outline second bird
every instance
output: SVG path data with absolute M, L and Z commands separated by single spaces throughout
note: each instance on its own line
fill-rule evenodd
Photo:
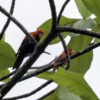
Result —
M 35 48 L 35 44 L 33 44 L 31 40 L 27 37 L 25 37 L 21 44 L 21 46 L 20 46 L 16 55 L 17 55 L 17 58 L 14 64 L 13 69 L 18 69 L 22 62 L 24 58 L 33 52 Z M 34 32 L 30 32 L 30 35 L 35 38 L 36 41 L 39 42 L 41 37 L 44 33 L 45 32 L 41 29 L 36 29 L 38 30 Z

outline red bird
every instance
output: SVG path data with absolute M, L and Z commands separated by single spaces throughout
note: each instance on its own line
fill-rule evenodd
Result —
M 54 60 L 53 68 L 53 72 L 56 72 L 54 71 L 58 68 L 57 63 L 58 65 L 61 61 L 62 63 L 62 68 L 65 64 L 66 66 L 66 60 L 65 62 L 66 55 L 64 51 L 56 58 L 55 62 Z M 69 56 L 73 54 L 75 52 L 73 50 L 69 48 L 68 50 Z
M 17 58 L 14 64 L 13 69 L 18 69 L 22 62 L 24 58 L 25 57 L 30 55 L 28 54 L 30 54 L 34 51 L 35 45 L 36 44 L 33 44 L 31 40 L 27 37 L 25 37 L 21 44 L 21 46 L 20 46 L 16 55 L 17 55 Z M 41 37 L 44 33 L 45 32 L 41 29 L 36 29 L 38 30 L 34 32 L 30 32 L 30 35 L 35 38 L 36 41 L 39 42 Z

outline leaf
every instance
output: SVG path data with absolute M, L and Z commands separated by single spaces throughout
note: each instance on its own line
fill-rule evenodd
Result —
M 55 94 L 52 94 L 43 99 L 44 100 L 59 100 Z
M 60 24 L 61 26 L 65 25 L 69 26 L 76 22 L 80 20 L 81 19 L 71 19 L 64 16 L 62 16 L 60 20 Z
M 36 76 L 37 77 L 42 78 L 47 80 L 51 79 L 52 74 L 53 76 L 52 72 L 44 72 Z
M 93 13 L 100 19 L 100 0 L 82 0 L 87 8 Z
M 10 73 L 8 69 L 4 70 L 0 70 L 0 78 Z M 6 82 L 10 79 L 8 78 L 4 80 L 2 81 L 5 82 Z
M 92 60 L 93 56 L 93 52 L 91 50 L 91 52 L 84 54 L 71 60 L 71 65 L 69 70 L 73 72 L 82 73 L 80 74 L 85 74 L 85 73 L 90 67 Z M 84 49 L 88 47 L 88 45 L 92 42 L 90 41 L 94 38 L 88 36 L 80 35 L 78 36 L 73 36 L 70 41 L 68 45 L 68 48 L 72 48 L 75 52 L 79 52 L 84 50 Z
M 3 34 L 3 36 L 1 40 L 4 41 L 5 41 L 5 34 Z
M 100 33 L 100 24 L 97 24 L 97 26 L 93 28 L 93 31 L 98 32 Z M 100 42 L 100 39 L 96 38 L 95 37 L 94 43 L 96 43 Z
M 94 20 L 90 19 L 82 19 L 73 24 L 73 28 L 84 29 L 90 29 L 96 26 L 96 22 Z M 72 36 L 76 36 L 80 34 L 75 34 L 71 32 L 70 35 Z
M 54 93 L 50 95 L 44 99 L 42 100 L 81 100 L 80 97 L 77 96 L 72 93 L 70 93 L 66 87 L 62 86 L 58 86 Z
M 68 91 L 68 89 L 66 87 L 62 86 L 58 86 L 58 87 L 55 92 L 56 96 L 60 99 L 58 100 L 81 100 L 81 98 Z
M 3 41 L 0 41 L 0 70 L 3 70 L 8 68 L 12 66 L 13 66 L 14 62 L 16 58 L 15 53 L 11 46 L 7 43 Z
M 75 0 L 77 6 L 80 13 L 83 18 L 88 18 L 91 14 L 91 12 L 87 9 L 82 0 Z
M 49 32 L 51 27 L 52 21 L 50 18 L 49 20 L 48 20 L 38 27 L 38 28 L 43 29 L 45 33 L 42 37 L 40 41 L 42 41 L 46 36 Z M 60 25 L 71 25 L 80 19 L 70 19 L 66 17 L 62 16 L 60 21 Z M 57 38 L 53 40 L 50 44 L 54 44 L 59 42 L 60 40 L 58 37 Z M 63 38 L 65 38 L 68 34 L 66 32 L 64 35 L 63 33 Z
M 74 73 L 63 70 L 65 69 L 59 68 L 57 72 L 55 72 L 55 73 L 52 77 L 54 81 L 55 82 L 59 85 L 64 86 L 67 88 L 68 88 L 69 91 L 82 98 L 82 100 L 97 100 L 97 98 L 93 91 L 92 90 L 88 85 L 85 80 L 84 81 L 83 75 L 82 75 L 78 73 Z

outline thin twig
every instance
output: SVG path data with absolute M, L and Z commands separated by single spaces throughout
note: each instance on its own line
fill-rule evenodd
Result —
M 4 80 L 8 78 L 16 73 L 16 71 L 14 71 L 10 73 L 9 74 L 4 76 L 1 78 L 0 77 L 0 81 Z
M 76 34 L 82 34 L 88 36 L 95 37 L 100 39 L 100 33 L 96 32 L 88 31 L 89 30 L 77 29 L 72 27 L 64 26 L 57 26 L 57 28 L 56 28 L 58 32 L 72 32 Z
M 70 59 L 68 51 L 68 47 L 67 49 L 66 44 L 62 36 L 61 32 L 58 32 L 58 35 L 61 41 L 66 55 L 66 59 L 67 65 L 65 69 L 67 70 L 70 66 Z M 58 26 L 63 12 L 66 6 L 70 0 L 66 0 L 62 7 L 58 16 L 57 22 Z
M 53 68 L 53 64 L 49 64 L 51 65 L 45 66 L 44 67 L 39 69 L 39 70 L 34 71 L 34 72 L 27 75 L 23 77 L 21 77 L 23 78 L 18 81 L 20 82 L 27 79 L 32 78 L 32 77 L 44 72 L 49 70 Z M 89 52 L 94 49 L 100 46 L 100 43 L 95 44 L 91 45 L 82 51 L 83 52 L 78 52 L 70 56 L 70 59 L 73 59 L 78 57 L 84 54 Z M 56 65 L 58 66 L 61 66 L 62 64 L 62 62 L 58 62 L 60 63 Z M 66 60 L 65 58 L 64 62 Z M 3 84 L 2 83 L 2 85 L 3 85 Z
M 37 43 L 35 39 L 35 38 L 32 37 L 22 24 L 10 14 L 1 6 L 0 7 L 0 11 L 11 20 L 22 30 L 31 41 L 35 44 Z
M 46 66 L 36 71 L 34 71 L 34 72 L 23 77 L 20 81 L 28 79 L 39 74 L 44 72 L 53 68 L 53 64 Z M 85 49 L 81 52 L 78 52 L 70 56 L 70 59 L 73 59 L 82 55 L 89 52 L 94 49 L 100 46 L 100 43 L 95 44 L 89 46 L 89 47 Z M 61 63 L 60 63 L 56 66 L 61 66 L 63 64 Z
M 68 51 L 68 49 L 64 40 L 62 36 L 62 34 L 58 33 L 58 35 L 62 43 L 64 49 L 65 55 L 66 53 L 66 57 L 67 67 L 66 65 L 65 69 L 68 70 L 70 66 L 70 57 Z
M 53 29 L 56 29 L 52 27 L 51 30 L 45 38 L 42 43 L 37 44 L 34 51 L 27 61 L 22 65 L 22 66 L 15 74 L 11 79 L 12 80 L 10 80 L 1 88 L 0 92 L 1 96 L 0 94 L 0 99 L 2 99 L 11 89 L 21 78 L 28 70 L 29 68 L 30 70 L 31 65 L 35 62 L 40 55 L 48 45 L 51 41 L 52 40 L 58 35 L 56 34 L 52 34 L 54 33 Z M 15 23 L 17 22 L 17 24 L 20 28 L 21 27 L 23 26 L 19 26 L 19 23 L 16 21 L 14 19 L 8 12 L 4 12 L 6 11 L 0 6 L 0 10 L 6 15 L 13 20 L 14 24 Z M 48 1 L 52 3 L 53 0 L 50 0 Z M 55 11 L 55 9 L 51 9 L 54 11 Z M 55 6 L 53 5 L 55 4 L 51 5 L 51 6 Z M 54 8 L 56 7 L 51 7 Z
M 48 64 L 44 66 L 39 69 L 34 71 L 34 72 L 22 77 L 19 81 L 19 82 L 23 81 L 32 77 L 40 74 L 41 73 L 49 70 L 52 69 L 53 65 L 54 64 Z
M 55 5 L 54 0 L 49 0 L 50 7 L 52 16 L 52 30 L 55 30 L 56 26 L 56 22 L 57 18 L 56 9 Z
M 59 14 L 58 15 L 57 23 L 59 24 L 62 14 L 66 6 L 69 2 L 71 0 L 66 0 L 61 9 Z
M 54 81 L 51 80 L 49 80 L 43 84 L 36 89 L 32 91 L 29 93 L 24 94 L 19 96 L 9 98 L 1 99 L 4 100 L 12 100 L 25 98 L 35 94 L 36 93 L 48 85 Z
M 54 59 L 47 64 L 42 66 L 36 66 L 29 68 L 32 69 L 40 69 L 50 65 L 55 61 L 56 57 Z
M 54 59 L 50 62 L 48 64 L 41 66 L 37 66 L 29 68 L 31 69 L 40 69 L 46 67 L 44 66 L 48 66 L 52 64 L 56 58 Z M 13 71 L 7 75 L 4 76 L 0 78 L 0 81 L 2 81 L 8 78 L 16 73 L 16 71 Z
M 8 18 L 1 32 L 0 37 L 0 41 L 2 39 L 3 35 L 5 32 L 10 22 L 10 19 Z M 12 15 L 14 11 L 15 3 L 16 0 L 12 0 L 10 11 L 11 16 Z
M 88 46 L 87 48 L 80 52 L 78 52 L 70 56 L 70 59 L 73 59 L 84 54 L 89 52 L 94 49 L 100 46 L 100 41 L 99 43 L 93 44 Z

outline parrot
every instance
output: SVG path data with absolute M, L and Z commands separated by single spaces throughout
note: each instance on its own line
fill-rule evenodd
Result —
M 29 56 L 34 50 L 36 45 L 37 44 L 33 44 L 31 40 L 26 36 L 23 40 L 19 48 L 17 53 L 16 54 L 17 57 L 15 62 L 13 66 L 13 69 L 18 69 L 20 66 L 25 57 Z M 44 33 L 44 30 L 40 29 L 38 29 L 34 32 L 30 32 L 30 35 L 35 38 L 35 39 L 38 43 L 40 40 L 40 39 Z
M 61 61 L 62 65 L 62 68 L 65 64 L 66 66 L 66 60 L 65 62 L 66 55 L 64 51 L 55 59 L 55 60 L 53 64 L 53 71 L 54 73 L 57 68 L 58 68 L 57 63 L 58 65 Z M 68 48 L 68 53 L 70 57 L 74 52 L 75 51 L 70 48 Z

